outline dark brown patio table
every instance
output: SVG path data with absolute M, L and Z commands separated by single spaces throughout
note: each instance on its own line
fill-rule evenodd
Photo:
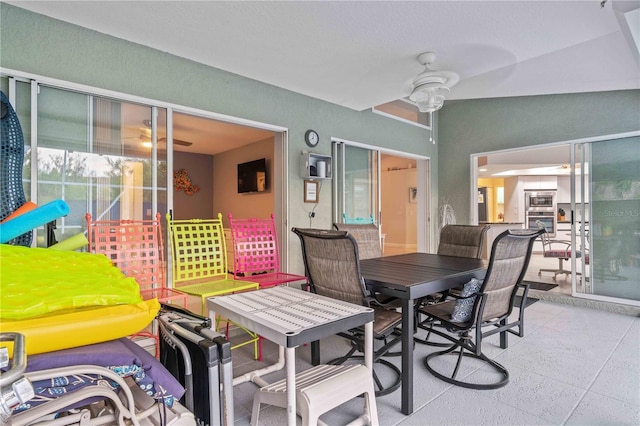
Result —
M 382 294 L 399 298 L 402 304 L 402 356 L 401 369 L 402 373 L 401 406 L 402 413 L 408 415 L 413 412 L 413 346 L 414 324 L 414 300 L 459 286 L 467 282 L 472 278 L 482 279 L 485 275 L 488 264 L 487 260 L 423 253 L 409 253 L 398 255 L 361 260 L 361 271 L 368 288 Z

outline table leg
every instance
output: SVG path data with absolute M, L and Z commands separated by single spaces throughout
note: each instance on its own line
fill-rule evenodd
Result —
M 402 375 L 401 398 L 401 412 L 406 415 L 412 414 L 413 410 L 413 351 L 414 347 L 413 343 L 414 331 L 414 311 L 413 300 L 409 299 L 402 299 Z
M 287 402 L 287 424 L 290 426 L 296 426 L 296 395 L 295 362 L 295 348 L 286 348 L 285 354 L 286 374 Z
M 314 341 L 310 343 L 311 347 L 311 362 L 313 366 L 318 366 L 320 363 L 320 341 Z

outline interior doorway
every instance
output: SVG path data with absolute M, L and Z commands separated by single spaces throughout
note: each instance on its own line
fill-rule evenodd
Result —
M 134 114 L 125 114 L 127 143 L 156 145 L 158 152 L 166 153 L 167 184 L 166 202 L 175 219 L 214 218 L 221 212 L 224 224 L 228 226 L 228 213 L 238 218 L 267 217 L 274 213 L 279 235 L 282 265 L 283 270 L 287 268 L 288 238 L 282 237 L 288 220 L 286 183 L 287 179 L 287 130 L 281 127 L 200 111 L 168 108 L 163 114 L 157 114 L 155 119 Z M 268 169 L 266 177 L 266 190 L 260 192 L 240 193 L 237 184 L 237 165 L 259 159 L 264 159 Z M 179 174 L 181 182 L 187 178 L 190 191 L 185 191 L 184 185 L 176 184 Z
M 418 197 L 417 160 L 396 155 L 382 153 L 381 158 L 381 183 L 380 187 L 381 205 L 381 215 L 384 219 L 382 231 L 385 236 L 383 254 L 388 255 L 416 252 L 418 244 L 417 220 L 418 206 L 417 201 Z
M 555 195 L 553 220 L 555 228 L 552 251 L 569 251 L 571 255 L 560 258 L 546 255 L 541 243 L 537 241 L 525 279 L 559 285 L 554 291 L 580 298 L 635 305 L 639 305 L 640 295 L 637 284 L 640 253 L 640 184 L 635 173 L 640 162 L 637 146 L 640 136 L 637 131 L 625 134 L 612 135 L 507 151 L 477 154 L 472 157 L 472 174 L 474 182 L 484 177 L 482 173 L 495 166 L 501 158 L 511 157 L 510 164 L 500 173 L 504 178 L 505 216 L 516 206 L 516 221 L 523 217 L 522 227 L 531 227 L 532 220 L 527 220 L 527 192 L 541 190 Z M 519 191 L 512 201 L 508 202 L 507 180 L 514 182 L 513 187 Z M 471 213 L 477 223 L 477 194 L 475 189 L 472 193 Z M 532 163 L 533 159 L 547 157 L 546 163 Z M 516 168 L 513 158 L 521 158 Z M 553 274 L 561 269 L 570 273 Z
M 554 243 L 554 247 L 571 251 L 572 225 L 570 213 L 571 209 L 572 191 L 571 144 L 552 144 L 536 147 L 485 153 L 475 156 L 475 192 L 473 197 L 472 210 L 475 223 L 484 223 L 490 226 L 485 247 L 484 256 L 489 257 L 493 239 L 500 233 L 508 229 L 536 229 L 543 224 L 552 241 L 564 241 L 569 243 Z M 560 269 L 558 258 L 545 257 L 543 242 L 539 239 L 534 242 L 532 257 L 525 278 L 530 281 L 559 286 L 557 290 L 571 295 L 572 283 L 572 274 L 563 274 L 555 275 L 555 271 Z M 571 270 L 570 261 L 562 261 L 564 269 Z

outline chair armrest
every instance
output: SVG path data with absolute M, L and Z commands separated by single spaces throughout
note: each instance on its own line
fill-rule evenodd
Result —
M 570 250 L 571 248 L 571 243 L 570 241 L 558 240 L 550 240 L 549 242 L 549 246 L 551 250 L 555 249 L 553 247 L 554 244 L 560 245 L 564 245 L 566 247 L 562 249 L 565 250 Z
M 460 300 L 468 299 L 473 297 L 485 295 L 481 292 L 475 292 L 467 296 L 461 296 L 460 294 L 452 293 L 451 293 L 447 296 L 455 299 Z
M 401 306 L 398 298 L 390 297 L 386 298 L 382 300 L 379 299 L 375 295 L 364 297 L 364 304 L 369 307 L 376 306 L 389 309 L 393 309 L 400 308 Z

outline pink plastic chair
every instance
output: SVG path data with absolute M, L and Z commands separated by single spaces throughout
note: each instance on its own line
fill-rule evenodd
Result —
M 235 219 L 229 214 L 230 227 L 232 236 L 234 256 L 234 263 L 233 274 L 235 279 L 248 279 L 259 284 L 261 288 L 301 281 L 308 283 L 307 276 L 286 273 L 280 271 L 280 260 L 277 236 L 273 214 L 267 219 L 252 218 L 248 219 Z

